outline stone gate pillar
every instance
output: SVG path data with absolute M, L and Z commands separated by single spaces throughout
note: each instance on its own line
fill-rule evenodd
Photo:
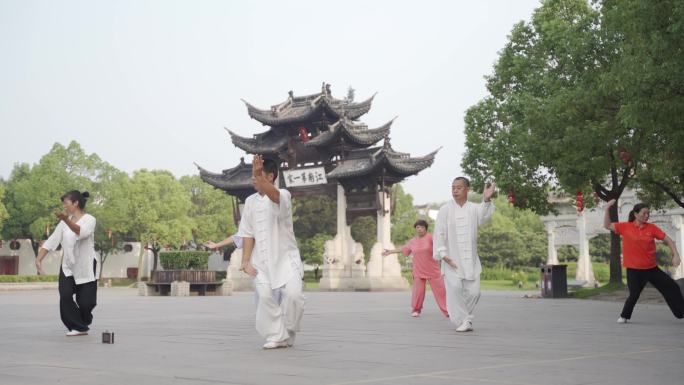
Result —
M 365 274 L 365 264 L 363 258 L 363 246 L 359 243 L 354 241 L 351 235 L 351 227 L 347 225 L 346 214 L 347 206 L 346 195 L 343 186 L 338 183 L 337 188 L 337 224 L 336 229 L 337 233 L 334 239 L 325 242 L 323 260 L 322 277 L 319 283 L 319 288 L 323 290 L 353 290 L 360 286 L 364 286 L 364 282 L 359 282 L 359 278 L 364 278 Z
M 557 255 L 557 251 L 555 241 L 555 234 L 556 222 L 552 221 L 553 222 L 547 222 L 546 226 L 548 245 L 547 262 L 545 262 L 549 265 L 555 265 L 559 264 Z
M 371 250 L 370 260 L 368 264 L 367 275 L 371 290 L 389 290 L 404 289 L 408 288 L 408 282 L 401 276 L 401 266 L 395 253 L 388 256 L 382 256 L 383 249 L 396 249 L 395 245 L 391 241 L 391 222 L 390 207 L 391 203 L 390 194 L 386 191 L 380 190 L 378 193 L 378 200 L 380 203 L 377 213 L 377 240 Z
M 584 286 L 593 286 L 595 281 L 591 259 L 589 252 L 589 243 L 586 228 L 586 218 L 583 211 L 578 212 L 577 225 L 579 236 L 579 252 L 576 276 L 575 279 L 578 281 L 584 281 L 586 282 Z

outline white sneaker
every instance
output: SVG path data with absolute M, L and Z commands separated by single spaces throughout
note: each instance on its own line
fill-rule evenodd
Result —
M 83 331 L 71 330 L 70 331 L 66 333 L 66 335 L 67 337 L 72 336 L 79 336 L 88 335 L 88 333 L 87 331 Z
M 455 330 L 458 332 L 464 332 L 473 331 L 472 321 L 466 320 Z
M 286 341 L 275 342 L 273 341 L 268 341 L 261 347 L 264 349 L 273 349 L 284 348 L 288 346 Z
M 624 324 L 628 322 L 628 319 L 622 318 L 624 317 L 619 317 L 617 321 L 618 324 Z
M 289 337 L 286 341 L 285 341 L 288 347 L 292 347 L 294 344 L 296 337 L 296 332 L 292 331 L 288 331 Z
M 415 311 L 411 313 L 411 316 L 414 317 L 419 317 L 420 315 L 420 313 L 419 312 L 415 312 Z

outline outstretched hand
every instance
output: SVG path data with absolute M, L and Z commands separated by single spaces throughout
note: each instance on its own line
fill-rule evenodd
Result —
M 493 195 L 496 190 L 496 186 L 494 182 L 486 184 L 485 188 L 483 192 L 483 197 L 484 201 L 490 201 Z
M 611 199 L 611 200 L 607 202 L 606 206 L 606 210 L 609 210 L 611 206 L 612 207 L 616 202 L 616 199 Z

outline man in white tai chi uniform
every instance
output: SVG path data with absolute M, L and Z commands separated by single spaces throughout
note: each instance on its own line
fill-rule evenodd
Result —
M 291 195 L 287 190 L 276 188 L 275 183 L 278 173 L 277 164 L 271 160 L 263 160 L 260 155 L 255 155 L 253 163 L 253 183 L 257 193 L 247 197 L 238 233 L 243 242 L 243 255 L 241 269 L 254 278 L 257 295 L 256 328 L 258 332 L 266 341 L 262 348 L 271 349 L 292 346 L 303 314 L 305 298 L 302 292 L 303 267 L 293 230 Z
M 477 243 L 478 227 L 488 221 L 494 212 L 494 207 L 491 198 L 495 190 L 494 184 L 488 184 L 483 193 L 483 202 L 479 204 L 468 202 L 467 198 L 470 186 L 469 180 L 464 177 L 456 177 L 452 183 L 452 199 L 440 208 L 437 219 L 433 236 L 433 247 L 434 259 L 442 261 L 441 266 L 445 284 L 447 308 L 451 322 L 458 325 L 456 331 L 461 332 L 472 331 L 473 310 L 480 297 L 480 276 L 482 269 L 477 250 Z

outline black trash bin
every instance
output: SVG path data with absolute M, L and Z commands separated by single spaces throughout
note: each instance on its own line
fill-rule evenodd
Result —
M 543 265 L 541 268 L 541 295 L 545 298 L 565 298 L 568 296 L 567 287 L 567 265 Z

